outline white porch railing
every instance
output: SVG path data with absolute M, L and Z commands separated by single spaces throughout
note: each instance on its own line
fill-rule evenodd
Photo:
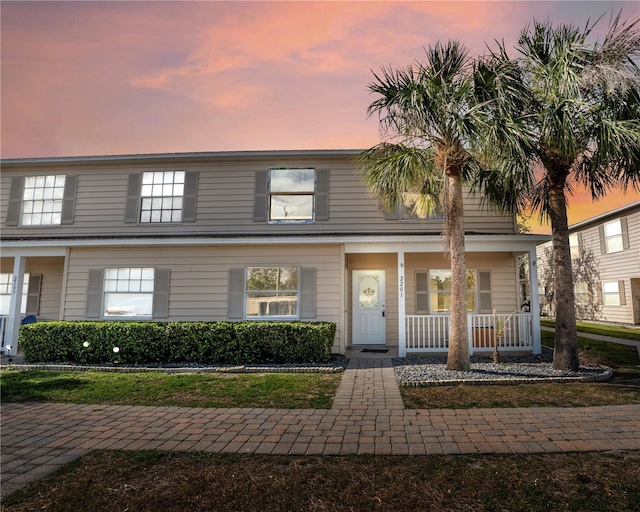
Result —
M 492 352 L 494 347 L 494 332 L 505 326 L 498 342 L 498 348 L 504 352 L 530 350 L 534 349 L 531 313 L 518 313 L 513 315 L 505 314 L 472 314 L 468 316 L 468 336 L 470 353 L 479 352 Z M 442 353 L 448 350 L 450 315 L 406 315 L 406 352 L 425 352 Z

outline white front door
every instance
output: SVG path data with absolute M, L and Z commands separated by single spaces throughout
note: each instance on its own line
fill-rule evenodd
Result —
M 385 328 L 386 324 L 385 320 L 385 270 L 354 270 L 352 276 L 353 341 L 353 345 L 386 344 Z

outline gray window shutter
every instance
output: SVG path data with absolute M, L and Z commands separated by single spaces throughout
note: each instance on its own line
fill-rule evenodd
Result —
M 72 224 L 74 220 L 74 216 L 77 182 L 78 177 L 75 175 L 67 175 L 65 179 L 65 183 L 62 207 L 61 224 Z
M 603 299 L 603 289 L 604 283 L 600 283 L 600 284 L 597 288 L 597 298 L 596 296 L 597 304 L 599 305 L 603 305 L 604 300 Z
M 416 283 L 416 313 L 428 313 L 428 273 L 425 271 L 419 271 L 415 273 Z
M 11 181 L 10 191 L 7 214 L 6 221 L 6 226 L 17 226 L 19 223 L 20 209 L 24 184 L 24 177 L 13 177 Z
M 168 318 L 169 298 L 170 274 L 170 269 L 156 269 L 154 283 L 153 306 L 153 310 L 152 314 L 153 318 Z
M 124 223 L 137 223 L 139 219 L 140 193 L 141 187 L 141 181 L 142 175 L 139 173 L 129 175 L 125 211 L 125 216 Z
M 244 301 L 244 284 L 245 268 L 231 268 L 229 272 L 228 309 L 228 318 L 233 319 L 243 319 Z
M 317 221 L 325 221 L 329 220 L 329 169 L 318 169 L 316 172 L 316 191 L 315 220 Z
M 492 312 L 491 287 L 491 275 L 490 271 L 478 271 L 478 288 L 479 308 L 479 312 L 486 313 Z
M 600 225 L 599 228 L 599 234 L 600 244 L 601 254 L 606 254 L 606 243 L 604 231 L 604 225 Z
M 254 217 L 254 221 L 259 222 L 266 222 L 268 219 L 268 190 L 267 185 L 268 171 L 257 171 L 255 177 Z
M 385 220 L 399 220 L 399 209 L 398 204 L 395 204 L 391 209 L 387 209 L 385 212 Z
M 197 192 L 198 172 L 194 171 L 187 171 L 185 174 L 185 183 L 183 200 L 182 222 L 195 222 Z
M 623 249 L 629 249 L 630 247 L 627 218 L 623 216 L 620 220 L 621 224 L 621 228 L 623 241 Z
M 578 232 L 580 233 L 577 233 L 578 246 L 580 258 L 581 257 L 584 255 L 583 235 L 582 232 Z
M 42 274 L 30 274 L 27 294 L 26 315 L 38 315 L 39 313 L 40 290 L 41 290 Z
M 100 318 L 101 314 L 102 291 L 103 283 L 103 269 L 90 269 L 89 274 L 87 292 L 86 309 L 85 314 L 86 318 Z
M 618 282 L 620 306 L 626 306 L 625 284 L 624 280 L 619 280 Z
M 299 318 L 316 318 L 316 294 L 315 290 L 316 286 L 316 268 L 300 268 L 300 291 Z

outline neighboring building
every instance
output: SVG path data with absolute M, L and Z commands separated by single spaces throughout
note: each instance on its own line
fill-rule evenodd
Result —
M 631 204 L 575 224 L 569 227 L 576 302 L 576 315 L 578 319 L 631 324 L 640 324 L 640 201 L 636 201 Z M 553 273 L 549 260 L 551 256 L 551 241 L 538 246 L 538 276 L 540 295 L 540 303 L 542 314 L 554 315 L 553 303 L 554 287 Z
M 449 259 L 443 249 L 442 218 L 422 220 L 412 217 L 409 196 L 392 212 L 382 212 L 363 186 L 353 161 L 359 150 L 314 150 L 310 151 L 264 151 L 21 159 L 2 160 L 0 219 L 2 223 L 1 287 L 4 341 L 13 351 L 21 317 L 34 313 L 39 320 L 109 320 L 207 321 L 224 320 L 318 320 L 336 322 L 338 329 L 333 352 L 344 353 L 349 346 L 386 345 L 406 352 L 445 352 L 447 348 L 450 283 Z M 526 254 L 535 269 L 536 245 L 549 237 L 517 234 L 515 218 L 483 208 L 478 197 L 465 197 L 466 259 L 468 275 L 471 350 L 492 350 L 485 330 L 492 325 L 494 309 L 501 319 L 520 309 L 518 257 Z M 514 315 L 501 343 L 509 350 L 540 351 L 537 297 L 532 297 L 532 313 Z M 537 289 L 536 272 L 531 272 L 530 289 Z

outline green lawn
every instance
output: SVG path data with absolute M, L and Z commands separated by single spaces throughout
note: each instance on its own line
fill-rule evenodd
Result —
M 621 339 L 636 341 L 640 341 L 640 328 L 627 327 L 615 325 L 610 325 L 579 321 L 577 324 L 578 331 L 585 333 L 595 334 L 615 337 Z M 555 327 L 555 320 L 541 319 L 541 326 L 551 327 Z
M 111 373 L 94 371 L 70 372 L 43 370 L 3 370 L 0 376 L 1 402 L 30 401 L 45 401 L 92 404 L 204 407 L 314 408 L 323 409 L 330 408 L 342 374 L 298 374 L 294 373 L 268 374 L 175 374 L 153 373 Z

